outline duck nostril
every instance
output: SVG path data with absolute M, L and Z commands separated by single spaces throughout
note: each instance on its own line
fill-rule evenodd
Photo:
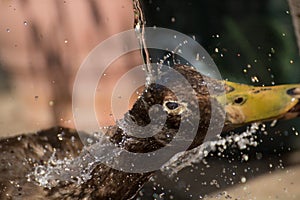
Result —
M 244 103 L 244 98 L 242 97 L 238 97 L 234 99 L 234 103 L 236 104 L 240 104 L 240 105 Z
M 288 90 L 287 89 L 287 94 L 290 95 L 294 95 L 294 90 L 297 88 L 293 88 Z
M 287 89 L 287 94 L 293 96 L 300 97 L 300 88 L 292 88 L 288 90 Z

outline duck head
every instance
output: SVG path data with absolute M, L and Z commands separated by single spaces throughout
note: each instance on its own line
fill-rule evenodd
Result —
M 196 98 L 189 98 L 187 93 L 191 93 L 180 80 L 172 79 L 172 84 L 179 89 L 175 92 L 171 89 L 160 84 L 153 83 L 148 86 L 129 112 L 125 118 L 131 120 L 139 126 L 147 126 L 152 120 L 163 121 L 162 133 L 170 131 L 169 130 L 178 130 L 183 121 L 196 118 L 200 121 L 197 124 L 197 133 L 190 148 L 196 147 L 202 143 L 212 122 L 215 127 L 222 127 L 218 132 L 227 131 L 250 123 L 266 121 L 283 118 L 284 119 L 290 119 L 300 116 L 300 84 L 258 87 L 221 80 L 217 80 L 201 75 L 193 67 L 182 65 L 178 65 L 173 68 L 182 75 L 188 82 L 192 89 L 193 94 Z M 155 105 L 159 105 L 161 109 L 153 109 L 149 112 L 150 108 Z M 178 96 L 187 96 L 184 102 Z M 161 118 L 159 113 L 165 113 L 165 118 Z M 155 118 L 151 118 L 151 112 L 154 113 Z M 173 131 L 173 136 L 177 132 Z

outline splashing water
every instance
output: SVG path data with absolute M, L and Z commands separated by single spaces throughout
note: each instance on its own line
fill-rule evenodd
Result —
M 177 173 L 184 168 L 192 165 L 198 163 L 208 156 L 210 152 L 218 150 L 222 152 L 228 147 L 233 144 L 236 144 L 239 149 L 242 150 L 247 148 L 247 146 L 257 146 L 258 144 L 254 135 L 260 128 L 258 123 L 253 123 L 245 132 L 241 133 L 236 133 L 232 135 L 222 138 L 219 137 L 212 141 L 208 141 L 204 143 L 200 146 L 189 151 L 179 153 L 172 157 L 160 170 L 171 176 Z
M 102 147 L 100 151 L 101 155 L 93 153 L 95 151 L 99 151 L 99 146 L 98 144 L 102 144 L 100 138 L 104 139 L 104 132 L 97 132 L 87 139 L 91 145 L 85 146 L 79 156 L 70 158 L 58 159 L 55 150 L 48 161 L 44 164 L 36 165 L 31 173 L 27 175 L 28 181 L 32 181 L 38 183 L 40 186 L 51 189 L 53 187 L 57 186 L 60 182 L 75 183 L 79 185 L 84 183 L 92 178 L 91 174 L 97 165 L 107 162 L 111 162 L 111 160 L 107 160 L 106 157 L 112 154 L 116 155 L 122 151 L 106 152 L 110 150 L 108 147 L 106 150 L 105 145 L 100 145 Z M 105 131 L 104 127 L 102 131 Z
M 62 160 L 56 158 L 56 152 L 54 152 L 48 161 L 43 165 L 36 165 L 31 173 L 27 175 L 28 181 L 33 181 L 37 183 L 41 186 L 50 189 L 58 185 L 61 181 L 68 182 L 76 183 L 79 185 L 85 182 L 91 178 L 91 173 L 97 163 L 96 163 L 94 158 L 93 158 L 87 153 L 77 158 L 65 158 Z
M 68 182 L 75 183 L 79 185 L 84 183 L 93 177 L 90 175 L 96 166 L 103 162 L 102 157 L 96 157 L 89 152 L 96 144 L 84 149 L 81 155 L 75 158 L 71 158 L 57 159 L 54 152 L 46 164 L 36 166 L 30 174 L 28 174 L 28 181 L 33 181 L 37 183 L 41 186 L 50 189 L 56 186 L 61 182 Z M 249 146 L 257 146 L 258 143 L 254 135 L 259 129 L 259 124 L 254 123 L 244 133 L 236 133 L 233 135 L 228 136 L 224 138 L 218 138 L 212 141 L 208 141 L 196 148 L 189 151 L 182 152 L 174 155 L 160 170 L 170 176 L 171 176 L 177 173 L 181 170 L 196 163 L 201 162 L 210 152 L 218 150 L 223 151 L 231 145 L 236 144 L 241 151 Z M 121 151 L 116 152 L 109 152 L 116 154 Z M 102 154 L 106 156 L 106 152 Z

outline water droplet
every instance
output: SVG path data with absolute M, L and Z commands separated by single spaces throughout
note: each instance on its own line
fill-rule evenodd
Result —
M 28 25 L 27 21 L 25 21 L 23 22 L 24 26 L 27 26 Z
M 242 183 L 245 183 L 246 181 L 246 177 L 242 177 L 241 180 Z
M 10 33 L 8 32 L 12 31 L 8 28 L 6 30 L 6 32 Z
M 294 132 L 297 137 L 299 134 L 295 127 L 292 127 L 292 131 Z
M 75 137 L 73 136 L 71 136 L 71 142 L 74 143 L 75 141 Z
M 94 143 L 93 142 L 93 139 L 89 138 L 87 138 L 87 142 L 90 144 Z
M 65 38 L 64 43 L 67 44 L 68 42 L 67 38 L 66 40 Z
M 59 134 L 57 134 L 57 138 L 61 141 L 63 140 L 63 134 L 61 133 Z
M 249 157 L 247 154 L 243 154 L 242 158 L 244 159 L 242 160 L 248 161 Z
M 161 193 L 159 196 L 159 198 L 164 198 L 165 193 Z
M 196 61 L 199 61 L 200 59 L 200 54 L 198 52 L 196 55 Z
M 293 64 L 295 62 L 292 60 L 290 60 L 290 64 Z
M 38 166 L 35 170 L 35 172 L 37 176 L 41 176 L 45 175 L 46 171 L 44 167 L 42 166 Z M 49 181 L 42 179 L 40 181 L 45 184 Z
M 259 81 L 258 77 L 257 76 L 253 76 L 252 78 L 251 76 L 251 81 L 254 83 L 258 83 Z
M 49 106 L 53 106 L 54 105 L 54 101 L 49 101 Z
M 172 24 L 173 23 L 176 21 L 175 17 L 172 17 L 171 20 Z
M 277 120 L 273 120 L 271 124 L 270 123 L 270 127 L 275 127 L 277 123 Z
M 262 159 L 262 153 L 256 153 L 256 159 L 258 160 Z
M 271 53 L 274 54 L 275 53 L 275 49 L 273 48 L 271 48 Z

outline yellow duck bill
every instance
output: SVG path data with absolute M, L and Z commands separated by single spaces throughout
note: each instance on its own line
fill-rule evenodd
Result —
M 225 81 L 226 95 L 226 103 L 225 107 L 226 115 L 226 125 L 238 126 L 249 123 L 260 121 L 265 121 L 282 118 L 287 119 L 294 118 L 300 116 L 300 84 L 295 84 L 272 86 L 259 87 Z

